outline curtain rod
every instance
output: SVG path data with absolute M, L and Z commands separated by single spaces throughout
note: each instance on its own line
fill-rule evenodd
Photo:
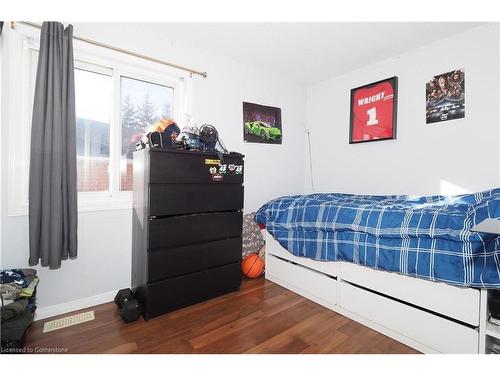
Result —
M 138 53 L 123 49 L 89 39 L 73 35 L 73 39 L 75 39 L 87 43 L 112 50 L 118 52 L 130 55 L 151 61 L 157 63 L 185 71 L 202 76 L 203 78 L 207 78 L 207 72 L 203 72 L 184 67 L 179 65 L 155 58 Z M 11 21 L 10 25 L 11 29 L 15 29 L 17 23 L 41 29 L 41 25 L 35 23 L 23 21 Z

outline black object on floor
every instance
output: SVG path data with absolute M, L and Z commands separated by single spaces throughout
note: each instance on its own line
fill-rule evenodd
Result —
M 133 293 L 140 303 L 146 320 L 164 313 L 239 289 L 241 281 L 241 270 L 243 187 L 243 155 L 236 153 L 220 154 L 210 152 L 161 149 L 157 148 L 135 151 L 134 156 L 132 284 Z
M 114 301 L 120 309 L 120 314 L 124 322 L 128 323 L 136 320 L 140 317 L 141 313 L 141 307 L 140 305 L 133 295 L 132 290 L 128 288 L 126 289 L 121 289 L 117 294 L 114 299 Z
M 500 291 L 498 290 L 489 290 L 488 293 L 488 301 L 490 313 L 493 318 L 496 319 L 500 320 Z

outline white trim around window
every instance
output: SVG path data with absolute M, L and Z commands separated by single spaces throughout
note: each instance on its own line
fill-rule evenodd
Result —
M 192 88 L 190 75 L 184 72 L 152 62 L 74 40 L 74 49 L 75 67 L 99 73 L 111 74 L 113 81 L 113 94 L 112 115 L 110 123 L 110 191 L 100 192 L 78 192 L 78 212 L 121 209 L 130 209 L 132 205 L 132 193 L 128 191 L 120 191 L 121 127 L 120 115 L 121 111 L 120 78 L 126 77 L 174 88 L 173 116 L 182 129 L 187 114 L 191 114 L 191 94 Z M 2 85 L 2 91 L 9 93 L 3 118 L 8 127 L 8 141 L 3 145 L 8 144 L 8 216 L 28 215 L 28 192 L 30 133 L 34 84 L 36 73 L 36 53 L 39 47 L 39 31 L 20 25 L 14 30 L 8 28 L 3 36 L 2 55 L 8 57 L 1 63 L 6 63 L 8 74 Z

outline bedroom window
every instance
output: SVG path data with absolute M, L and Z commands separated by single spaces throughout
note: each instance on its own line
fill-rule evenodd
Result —
M 173 118 L 174 88 L 159 84 L 121 76 L 121 159 L 120 163 L 121 185 L 120 187 L 121 191 L 128 191 L 132 190 L 133 159 L 133 154 L 136 144 L 147 130 L 150 125 L 155 123 L 162 118 Z
M 188 74 L 159 64 L 74 40 L 76 126 L 78 205 L 80 211 L 89 211 L 132 208 L 132 155 L 137 141 L 150 125 L 164 117 L 172 118 L 182 127 L 190 108 L 190 78 Z M 26 215 L 28 210 L 29 156 L 32 106 L 38 57 L 39 31 L 19 24 L 16 30 L 7 29 L 1 53 L 13 57 L 6 60 L 9 73 L 2 83 L 2 90 L 9 93 L 9 108 L 18 108 L 7 113 L 9 128 L 9 136 L 25 140 L 20 143 L 9 142 L 9 216 Z
M 109 177 L 110 157 L 110 126 L 112 115 L 112 80 L 111 71 L 106 74 L 75 68 L 75 93 L 76 127 L 77 175 L 78 192 L 110 191 Z

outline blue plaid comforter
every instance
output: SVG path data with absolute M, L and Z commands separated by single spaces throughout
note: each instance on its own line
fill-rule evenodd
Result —
M 317 194 L 280 197 L 267 203 L 258 210 L 256 217 L 258 223 L 265 224 L 268 231 L 282 246 L 296 256 L 328 261 L 346 261 L 377 269 L 385 270 L 434 281 L 440 281 L 463 287 L 500 288 L 500 241 L 498 236 L 490 234 L 471 232 L 470 228 L 486 218 L 500 218 L 500 189 L 494 189 L 478 193 L 455 196 L 431 196 L 415 197 L 395 195 L 391 196 L 376 196 L 341 194 Z

